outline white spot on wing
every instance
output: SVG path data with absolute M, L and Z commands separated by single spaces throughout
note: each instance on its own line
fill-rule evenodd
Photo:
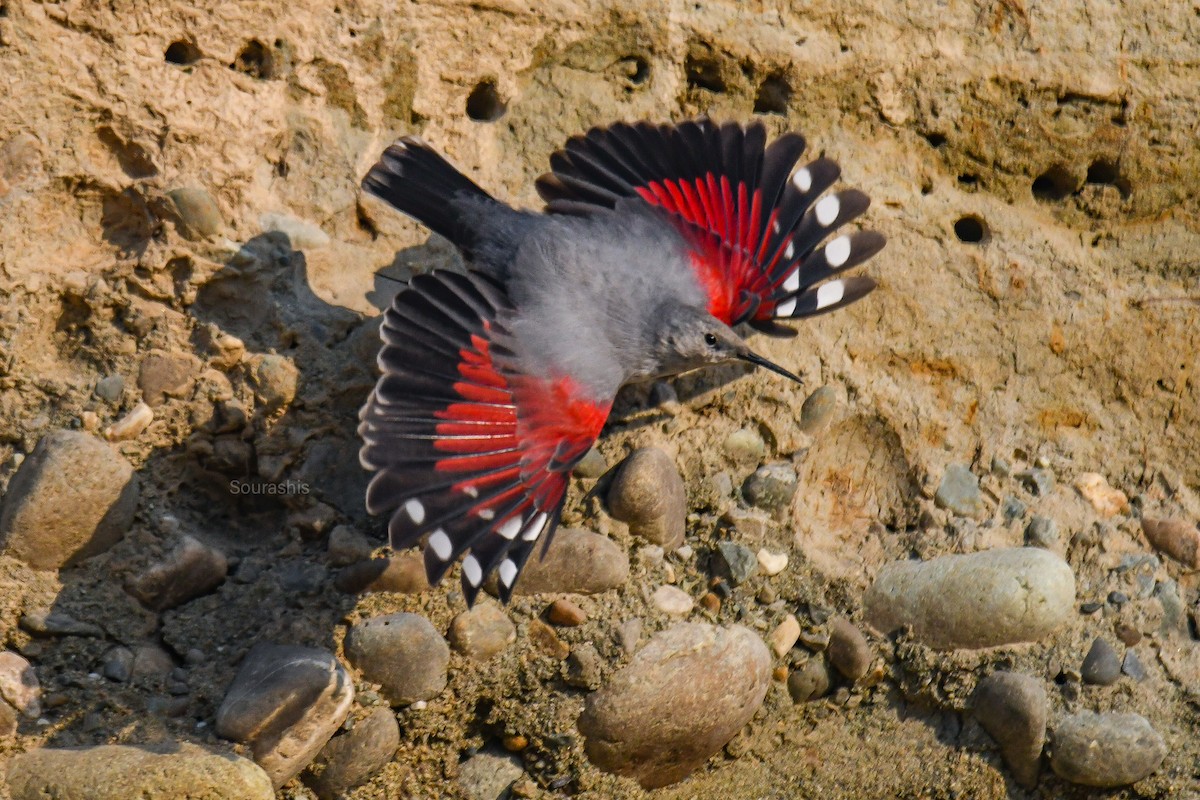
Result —
M 428 544 L 438 559 L 442 561 L 448 561 L 452 555 L 453 549 L 452 543 L 448 536 L 443 529 L 439 528 L 429 537 Z
M 794 183 L 801 192 L 808 192 L 812 186 L 812 176 L 807 168 L 800 168 L 795 174 L 793 178 Z
M 843 298 L 845 286 L 843 281 L 837 280 L 825 284 L 819 287 L 817 293 L 817 310 L 823 309 L 838 302 Z
M 499 576 L 502 583 L 506 586 L 511 587 L 518 573 L 518 569 L 515 563 L 510 559 L 505 558 L 500 565 L 499 570 Z
M 521 529 L 523 520 L 520 516 L 514 516 L 507 520 L 499 527 L 497 532 L 504 538 L 508 540 L 514 539 Z
M 784 291 L 789 292 L 794 292 L 798 290 L 800 282 L 799 267 L 793 269 L 784 282 L 783 287 Z
M 851 244 L 848 236 L 843 235 L 836 238 L 825 247 L 825 255 L 827 263 L 834 268 L 839 267 L 846 263 L 851 253 Z
M 789 260 L 793 257 L 795 250 L 793 241 L 789 240 L 788 244 L 785 250 L 784 255 L 785 260 Z
M 470 585 L 474 587 L 478 587 L 482 580 L 482 569 L 477 559 L 473 555 L 469 555 L 463 560 L 462 567 L 463 573 Z
M 547 518 L 547 514 L 543 512 L 538 514 L 525 528 L 521 538 L 526 541 L 532 541 L 537 539 L 541 532 L 545 524 Z
M 495 514 L 494 510 L 490 508 L 484 508 L 477 511 L 477 516 L 484 520 L 490 521 L 494 518 Z
M 776 317 L 789 317 L 796 308 L 796 298 L 793 297 L 777 306 L 776 313 Z
M 471 485 L 467 485 L 462 488 L 463 493 L 472 498 L 476 498 L 479 496 L 479 492 L 477 488 Z
M 815 212 L 818 223 L 824 227 L 827 227 L 835 221 L 840 211 L 840 201 L 836 195 L 830 195 L 820 200 L 815 207 Z
M 423 505 L 418 499 L 410 499 L 404 503 L 404 510 L 413 522 L 418 525 L 424 521 L 425 517 L 425 510 Z

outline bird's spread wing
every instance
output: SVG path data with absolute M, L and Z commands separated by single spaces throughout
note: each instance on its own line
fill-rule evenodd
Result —
M 876 284 L 868 277 L 834 277 L 870 258 L 884 246 L 884 236 L 870 230 L 841 233 L 820 247 L 836 230 L 862 214 L 870 204 L 867 195 L 852 189 L 821 196 L 841 174 L 836 162 L 821 157 L 792 172 L 806 146 L 803 137 L 789 132 L 767 146 L 763 125 L 715 124 L 705 119 L 673 125 L 616 124 L 573 137 L 551 159 L 551 172 L 538 179 L 537 187 L 550 212 L 579 213 L 595 207 L 614 207 L 625 198 L 638 198 L 662 210 L 691 244 L 693 266 L 709 298 L 709 312 L 731 325 L 746 322 L 767 332 L 784 333 L 772 320 L 811 316 L 847 305 L 871 291 Z
M 375 473 L 367 491 L 366 503 L 371 514 L 390 513 L 389 532 L 393 548 L 409 547 L 425 537 L 425 564 L 431 584 L 439 581 L 461 553 L 470 551 L 462 564 L 462 585 L 469 604 L 492 569 L 499 569 L 499 594 L 507 602 L 519 572 L 541 536 L 547 543 L 558 521 L 571 467 L 585 454 L 601 430 L 612 402 L 591 402 L 569 379 L 535 376 L 522 369 L 516 342 L 505 325 L 513 310 L 502 288 L 486 276 L 436 272 L 414 278 L 385 314 L 381 329 L 380 379 L 360 415 L 361 462 Z

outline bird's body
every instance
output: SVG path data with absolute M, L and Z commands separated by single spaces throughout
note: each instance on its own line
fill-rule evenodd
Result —
M 506 600 L 536 541 L 553 533 L 571 468 L 597 438 L 621 385 L 737 358 L 793 376 L 752 353 L 730 326 L 743 322 L 775 334 L 785 331 L 774 319 L 813 315 L 853 302 L 875 285 L 867 278 L 823 280 L 865 260 L 883 247 L 883 238 L 868 231 L 843 235 L 818 249 L 824 236 L 867 209 L 867 197 L 853 190 L 816 200 L 839 174 L 833 162 L 821 158 L 791 174 L 804 140 L 789 134 L 767 147 L 762 127 L 717 126 L 702 120 L 677 126 L 619 125 L 577 137 L 552 159 L 553 172 L 538 181 L 549 213 L 519 212 L 490 197 L 419 140 L 404 138 L 388 149 L 364 181 L 365 188 L 444 235 L 461 249 L 473 270 L 466 276 L 441 271 L 415 278 L 384 317 L 380 381 L 362 413 L 363 464 L 376 472 L 366 499 L 372 513 L 391 512 L 390 535 L 394 548 L 424 540 L 430 582 L 437 582 L 464 550 L 463 589 L 470 603 L 490 570 L 498 568 L 500 596 Z

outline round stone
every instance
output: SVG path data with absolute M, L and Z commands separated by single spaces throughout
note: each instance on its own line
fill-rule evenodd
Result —
M 456 651 L 473 660 L 480 661 L 488 660 L 503 651 L 516 640 L 516 628 L 502 608 L 491 603 L 479 603 L 471 609 L 457 615 L 451 623 L 448 635 L 450 644 Z
M 973 711 L 980 724 L 1000 747 L 1003 758 L 1019 784 L 1029 790 L 1037 785 L 1043 747 L 1045 742 L 1049 706 L 1045 690 L 1040 681 L 1028 675 L 1002 671 L 993 673 L 979 683 L 972 698 Z
M 379 684 L 381 693 L 392 706 L 408 705 L 437 696 L 446 687 L 449 650 L 447 643 L 427 619 L 417 614 L 401 612 L 377 617 L 355 624 L 346 636 L 345 650 L 352 663 L 368 681 Z
M 1146 777 L 1159 768 L 1167 753 L 1167 745 L 1144 717 L 1130 713 L 1123 714 L 1082 712 L 1065 718 L 1054 727 L 1051 755 L 1051 766 L 1056 774 L 1071 782 L 1098 788 L 1110 788 L 1129 785 Z

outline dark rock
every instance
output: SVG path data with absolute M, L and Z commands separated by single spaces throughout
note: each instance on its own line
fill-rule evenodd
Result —
M 327 556 L 330 563 L 335 566 L 346 566 L 370 559 L 374 547 L 368 538 L 349 525 L 340 525 L 333 528 L 330 534 L 327 546 Z
M 19 623 L 21 628 L 32 634 L 40 636 L 76 636 L 96 638 L 103 638 L 105 634 L 99 626 L 78 620 L 64 613 L 51 611 L 47 609 L 34 609 L 21 616 Z
M 1083 661 L 1080 671 L 1083 680 L 1090 684 L 1106 686 L 1113 684 L 1119 679 L 1121 671 L 1121 659 L 1112 646 L 1102 638 L 1096 637 Z
M 789 507 L 797 487 L 797 476 L 795 471 L 789 464 L 771 464 L 760 467 L 745 480 L 742 487 L 742 493 L 748 503 L 759 508 L 770 511 Z
M 714 570 L 717 575 L 728 578 L 732 584 L 739 585 L 757 574 L 759 566 L 757 556 L 751 549 L 731 541 L 720 541 L 714 553 Z
M 1023 517 L 1027 510 L 1025 503 L 1014 497 L 1008 496 L 1003 501 L 1001 505 L 1001 512 L 1006 523 L 1010 523 Z
M 1050 471 L 1040 468 L 1033 468 L 1019 472 L 1015 476 L 1027 490 L 1036 496 L 1044 497 L 1049 495 L 1053 490 L 1055 483 L 1054 475 Z
M 801 667 L 790 674 L 787 683 L 789 693 L 794 703 L 801 703 L 821 698 L 827 694 L 831 685 L 831 678 L 823 658 L 819 655 L 815 655 L 807 660 Z
M 227 560 L 223 553 L 202 543 L 191 536 L 184 536 L 171 552 L 161 561 L 152 565 L 129 583 L 128 590 L 147 607 L 159 611 L 177 607 L 195 598 L 208 593 L 224 582 L 228 569 Z
M 124 390 L 124 386 L 125 382 L 123 376 L 114 374 L 105 377 L 98 382 L 94 392 L 97 397 L 115 405 L 120 400 Z
M 654 636 L 608 684 L 588 697 L 578 723 L 588 758 L 601 769 L 638 780 L 644 788 L 656 788 L 683 779 L 729 742 L 753 716 L 762 703 L 771 679 L 771 655 L 758 635 L 743 627 L 720 628 L 700 623 L 680 623 Z
M 1008 672 L 996 672 L 981 681 L 975 691 L 972 701 L 974 714 L 983 728 L 1000 746 L 1002 755 L 1017 782 L 1027 789 L 1035 788 L 1039 776 L 1042 750 L 1045 742 L 1049 707 L 1045 690 L 1041 682 L 1027 675 Z
M 303 775 L 304 782 L 323 800 L 330 800 L 365 782 L 392 759 L 399 745 L 399 728 L 394 714 L 388 708 L 376 708 L 347 732 L 336 735 L 327 743 Z
M 1143 682 L 1149 677 L 1139 658 L 1134 650 L 1130 649 L 1126 651 L 1120 670 L 1137 682 Z
M 355 624 L 346 636 L 345 651 L 353 664 L 367 680 L 380 685 L 380 692 L 392 706 L 400 706 L 435 697 L 446 688 L 450 647 L 425 616 L 409 613 L 395 613 L 369 619 Z
M 35 569 L 48 570 L 70 565 L 107 550 L 121 538 L 132 522 L 139 498 L 138 484 L 131 464 L 107 444 L 85 433 L 63 430 L 46 434 L 23 462 L 8 484 L 0 514 L 0 552 L 17 558 Z
M 246 744 L 250 747 L 256 761 L 266 771 L 275 787 L 281 786 L 304 769 L 321 750 L 345 719 L 353 702 L 354 690 L 350 676 L 332 654 L 320 649 L 259 643 L 246 655 L 216 714 L 216 732 L 222 737 Z
M 857 681 L 867 674 L 873 659 L 873 652 L 863 633 L 847 619 L 843 617 L 835 617 L 830 624 L 830 638 L 827 650 L 827 656 L 831 664 L 845 677 L 851 681 Z

